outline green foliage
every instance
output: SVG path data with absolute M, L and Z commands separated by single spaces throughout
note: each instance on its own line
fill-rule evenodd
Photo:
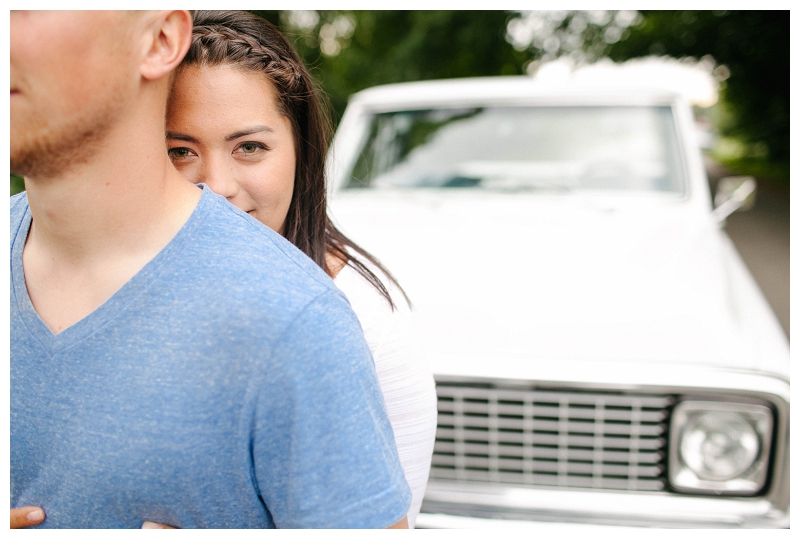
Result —
M 24 181 L 22 177 L 11 173 L 10 178 L 10 195 L 12 196 L 16 194 L 25 190 Z

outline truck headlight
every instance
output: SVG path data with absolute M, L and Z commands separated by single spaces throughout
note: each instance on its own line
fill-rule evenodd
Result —
M 752 495 L 762 489 L 766 480 L 771 444 L 773 421 L 771 410 L 765 405 L 744 403 L 687 400 L 676 405 L 673 411 L 670 429 L 669 480 L 672 487 L 679 491 L 700 493 L 736 495 Z

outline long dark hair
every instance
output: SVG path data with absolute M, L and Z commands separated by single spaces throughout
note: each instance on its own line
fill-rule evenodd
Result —
M 193 11 L 194 26 L 191 46 L 179 69 L 191 65 L 236 65 L 248 70 L 263 73 L 274 85 L 277 91 L 280 111 L 291 121 L 296 151 L 294 191 L 284 226 L 284 236 L 333 277 L 333 270 L 326 261 L 326 253 L 351 266 L 385 297 L 392 309 L 396 307 L 385 285 L 354 253 L 376 266 L 403 294 L 408 303 L 408 298 L 394 277 L 379 261 L 340 232 L 328 218 L 325 173 L 325 158 L 332 132 L 327 100 L 291 45 L 276 27 L 264 19 L 244 11 Z

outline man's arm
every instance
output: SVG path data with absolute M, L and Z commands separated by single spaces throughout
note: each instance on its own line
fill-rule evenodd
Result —
M 307 305 L 275 345 L 259 381 L 259 394 L 252 432 L 254 469 L 261 495 L 278 528 L 381 528 L 389 526 L 409 526 L 405 520 L 411 497 L 399 459 L 391 426 L 387 417 L 371 354 L 355 315 L 344 297 L 334 289 L 323 294 Z

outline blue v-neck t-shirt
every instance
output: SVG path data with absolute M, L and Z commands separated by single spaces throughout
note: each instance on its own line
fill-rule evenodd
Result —
M 11 441 L 11 507 L 38 505 L 46 511 L 45 528 L 139 528 L 146 519 L 182 528 L 341 527 L 384 527 L 404 518 L 410 499 L 370 355 L 357 320 L 343 295 L 317 266 L 290 243 L 205 188 L 194 213 L 167 246 L 115 294 L 85 318 L 55 335 L 36 314 L 26 290 L 21 257 L 32 218 L 25 193 L 11 198 L 10 419 Z

